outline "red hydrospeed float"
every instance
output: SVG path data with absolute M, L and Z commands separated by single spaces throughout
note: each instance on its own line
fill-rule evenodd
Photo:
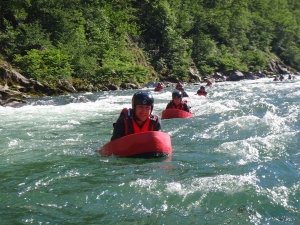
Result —
M 164 90 L 163 87 L 157 87 L 153 90 L 156 91 L 163 91 Z
M 194 114 L 193 114 L 189 112 L 183 111 L 185 110 L 175 109 L 165 109 L 162 113 L 161 119 L 165 119 L 178 118 L 187 118 L 194 117 Z
M 145 132 L 137 133 L 125 136 L 121 138 L 109 142 L 102 147 L 98 150 L 101 155 L 108 156 L 115 155 L 115 156 L 135 158 L 155 158 L 164 157 L 172 154 L 172 150 L 171 139 L 169 134 L 163 132 L 157 131 L 149 131 Z

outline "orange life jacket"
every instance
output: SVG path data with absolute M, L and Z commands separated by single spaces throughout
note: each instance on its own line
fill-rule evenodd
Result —
M 120 114 L 120 118 L 121 116 L 125 116 L 124 120 L 125 128 L 125 135 L 127 135 L 135 133 L 150 131 L 154 131 L 155 129 L 155 128 L 157 117 L 153 116 L 153 115 L 147 119 L 141 129 L 139 126 L 132 117 L 133 115 L 133 109 L 129 108 L 123 108 L 123 109 Z

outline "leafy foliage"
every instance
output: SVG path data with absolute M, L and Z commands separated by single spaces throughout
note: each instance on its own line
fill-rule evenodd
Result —
M 73 73 L 73 69 L 71 67 L 70 61 L 70 57 L 62 53 L 59 49 L 54 49 L 41 51 L 39 50 L 33 49 L 26 52 L 27 54 L 23 56 L 16 54 L 15 57 L 15 62 L 20 66 L 20 70 L 25 76 L 41 81 L 50 81 L 61 79 L 70 79 Z
M 101 83 L 105 84 L 112 83 L 119 84 L 123 82 L 143 83 L 156 78 L 158 74 L 161 79 L 189 81 L 190 77 L 188 71 L 189 67 L 196 66 L 203 77 L 217 71 L 227 71 L 232 70 L 251 71 L 265 69 L 268 62 L 275 55 L 287 64 L 296 69 L 300 69 L 300 2 L 293 0 L 230 0 L 212 1 L 202 0 L 86 0 L 1 0 L 0 5 L 0 57 L 14 63 L 25 76 L 44 81 L 59 79 L 78 79 L 95 84 Z

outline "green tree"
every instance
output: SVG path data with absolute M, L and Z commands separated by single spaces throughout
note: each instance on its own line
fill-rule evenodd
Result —
M 248 71 L 264 69 L 269 61 L 274 57 L 278 57 L 287 64 L 300 70 L 299 52 L 300 46 L 300 1 L 290 0 L 210 0 L 114 0 L 110 1 L 104 0 L 1 0 L 0 5 L 0 56 L 12 62 L 23 71 L 24 75 L 42 80 L 57 79 L 61 77 L 74 78 L 95 84 L 99 83 L 146 82 L 157 77 L 161 79 L 189 81 L 188 67 L 196 66 L 203 77 L 217 71 L 239 70 Z
M 42 51 L 34 49 L 27 51 L 27 54 L 23 56 L 16 53 L 14 62 L 19 66 L 20 70 L 26 77 L 35 79 L 39 81 L 46 81 L 51 84 L 55 83 L 59 79 L 63 79 L 70 80 L 72 76 L 73 72 L 70 62 L 70 57 L 62 53 L 59 49 L 54 48 L 52 49 L 42 50 Z

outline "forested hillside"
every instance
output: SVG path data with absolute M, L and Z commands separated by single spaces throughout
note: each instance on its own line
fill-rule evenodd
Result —
M 238 70 L 246 72 L 266 69 L 267 64 L 272 59 L 277 58 L 294 69 L 300 70 L 300 0 L 294 0 L 0 0 L 0 60 L 7 61 L 26 77 L 50 84 L 55 83 L 58 79 L 95 84 L 119 84 L 123 82 L 144 83 L 154 79 L 190 81 L 188 68 L 198 69 L 201 76 L 206 76 L 217 71 L 224 71 Z

